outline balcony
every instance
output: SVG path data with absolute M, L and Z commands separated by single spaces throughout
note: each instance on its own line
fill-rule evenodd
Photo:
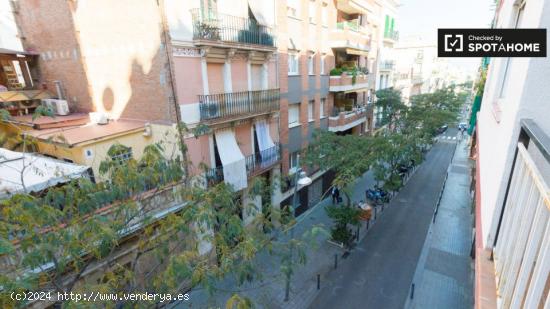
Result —
M 199 95 L 199 100 L 200 120 L 205 121 L 210 123 L 230 121 L 275 112 L 279 110 L 279 105 L 280 93 L 279 89 L 268 89 L 270 90 L 246 91 L 240 92 L 205 95 Z
M 385 60 L 387 61 L 382 61 L 379 68 L 380 70 L 389 71 L 393 70 L 395 66 L 395 62 L 392 60 Z
M 423 78 L 422 74 L 413 74 L 411 78 L 411 83 L 415 85 L 418 84 L 422 84 L 424 82 L 424 78 Z
M 345 109 L 349 109 L 350 101 L 353 103 L 353 100 L 349 99 L 343 99 L 344 103 L 346 107 L 344 110 L 340 109 L 336 108 L 333 112 L 331 117 L 329 117 L 329 122 L 328 126 L 329 131 L 334 132 L 340 132 L 348 130 L 362 123 L 366 122 L 368 112 L 367 107 L 363 106 L 354 108 L 351 108 L 351 110 L 345 110 Z
M 329 82 L 329 92 L 339 92 L 343 91 L 346 92 L 350 92 L 362 90 L 368 87 L 368 81 L 367 74 L 359 71 L 354 79 L 350 72 L 344 72 L 339 75 L 333 75 L 331 74 Z
M 369 1 L 365 0 L 337 0 L 337 1 L 336 5 L 338 10 L 342 11 L 348 14 L 366 14 L 373 11 L 372 5 L 367 2 Z
M 191 9 L 193 28 L 193 40 L 196 45 L 204 45 L 244 49 L 272 51 L 276 49 L 276 41 L 271 28 L 266 26 L 260 25 L 252 19 L 222 14 L 202 12 L 198 9 Z
M 247 174 L 249 178 L 259 175 L 273 167 L 275 165 L 279 163 L 281 159 L 280 144 L 276 144 L 276 145 L 263 151 L 253 154 L 246 156 L 245 159 Z M 208 184 L 211 185 L 218 183 L 224 180 L 223 170 L 223 166 L 219 166 L 217 167 L 208 169 L 205 173 L 205 177 Z
M 331 32 L 330 39 L 331 48 L 345 50 L 348 54 L 361 55 L 365 55 L 370 49 L 370 36 L 365 28 L 359 25 L 359 20 L 345 20 L 337 22 L 335 31 Z
M 384 41 L 388 42 L 393 43 L 397 41 L 398 41 L 399 37 L 399 32 L 397 31 L 386 31 L 384 34 Z

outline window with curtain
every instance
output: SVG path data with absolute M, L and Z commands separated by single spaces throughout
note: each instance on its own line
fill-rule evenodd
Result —
M 288 110 L 288 119 L 289 127 L 295 126 L 300 124 L 300 104 L 290 104 Z
M 325 70 L 325 61 L 326 56 L 323 55 L 321 58 L 320 65 L 320 74 L 324 74 L 326 73 Z
M 326 104 L 326 98 L 321 98 L 320 103 L 320 118 L 323 118 L 324 117 L 324 113 Z
M 298 75 L 299 73 L 299 57 L 297 53 L 293 53 L 293 52 L 288 54 L 288 74 L 291 75 Z
M 299 152 L 294 152 L 289 154 L 289 170 L 290 174 L 292 174 L 296 171 L 297 167 L 297 160 Z
M 309 121 L 313 121 L 314 119 L 314 105 L 315 101 L 314 100 L 310 100 L 308 103 L 308 119 Z

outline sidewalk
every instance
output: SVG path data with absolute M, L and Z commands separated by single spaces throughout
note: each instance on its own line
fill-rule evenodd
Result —
M 430 227 L 413 280 L 414 288 L 411 287 L 410 296 L 404 308 L 473 308 L 473 272 L 470 252 L 472 241 L 472 232 L 473 216 L 471 212 L 471 198 L 469 190 L 471 164 L 468 158 L 468 141 L 464 138 L 457 146 L 452 163 L 449 167 L 447 179 L 434 223 Z
M 262 269 L 262 279 L 237 287 L 233 278 L 227 278 L 217 285 L 217 291 L 213 297 L 209 298 L 205 291 L 197 290 L 190 293 L 190 301 L 174 305 L 169 308 L 224 308 L 226 300 L 234 293 L 238 293 L 241 297 L 249 297 L 257 308 L 274 308 L 296 309 L 307 308 L 319 292 L 317 288 L 317 274 L 321 275 L 321 287 L 326 279 L 334 276 L 334 256 L 338 255 L 338 264 L 342 263 L 343 250 L 327 242 L 328 236 L 323 235 L 317 238 L 317 248 L 308 248 L 307 253 L 308 262 L 304 265 L 296 265 L 292 277 L 290 297 L 288 302 L 284 302 L 285 284 L 285 278 L 280 269 L 281 264 L 278 256 L 271 256 L 267 253 L 258 254 L 258 269 Z M 295 237 L 299 237 L 306 231 L 315 226 L 322 226 L 329 232 L 333 221 L 326 215 L 325 208 L 331 204 L 330 195 L 298 218 L 298 222 L 295 228 Z M 353 202 L 365 200 L 365 189 L 374 186 L 375 182 L 371 172 L 367 172 L 355 182 L 352 198 Z M 367 232 L 365 222 L 360 229 L 359 239 L 365 238 Z M 382 209 L 377 206 L 377 219 L 382 217 Z M 377 220 L 370 220 L 369 229 L 375 224 Z

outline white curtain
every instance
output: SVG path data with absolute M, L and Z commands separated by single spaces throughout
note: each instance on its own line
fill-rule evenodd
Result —
M 247 178 L 245 158 L 238 145 L 233 130 L 228 129 L 215 132 L 215 135 L 218 152 L 223 165 L 224 178 L 225 182 L 232 185 L 235 190 L 240 190 L 247 187 Z
M 261 164 L 266 165 L 270 164 L 274 161 L 278 160 L 278 154 L 277 150 L 273 148 L 275 145 L 269 133 L 269 125 L 265 119 L 256 121 L 255 127 L 256 125 L 256 133 L 259 150 L 260 148 Z

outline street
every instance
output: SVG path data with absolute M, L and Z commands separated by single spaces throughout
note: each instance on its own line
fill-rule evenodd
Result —
M 434 145 L 423 164 L 387 207 L 386 212 L 380 221 L 358 245 L 333 275 L 338 276 L 327 279 L 317 297 L 309 308 L 403 308 L 427 233 L 446 172 L 454 152 L 456 144 L 452 137 L 456 136 L 457 129 L 449 128 L 442 136 L 449 137 Z

